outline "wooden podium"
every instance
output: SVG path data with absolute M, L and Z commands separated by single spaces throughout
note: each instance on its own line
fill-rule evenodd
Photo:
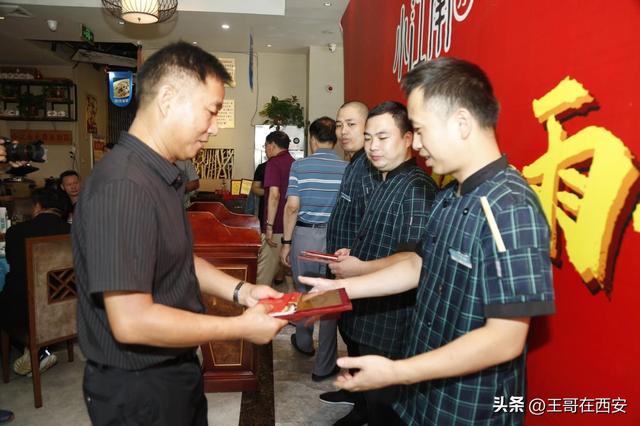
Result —
M 192 229 L 195 254 L 203 258 L 225 272 L 241 280 L 253 283 L 256 278 L 258 252 L 261 245 L 261 239 L 258 219 L 251 215 L 236 214 L 229 212 L 223 204 L 215 202 L 196 202 L 189 208 L 188 215 Z M 258 389 L 257 362 L 257 351 L 253 344 L 244 340 L 237 341 L 212 341 L 202 346 L 203 362 L 203 373 L 205 392 L 233 392 Z M 225 300 L 203 294 L 203 300 L 208 314 L 220 316 L 235 316 L 242 314 L 243 308 Z

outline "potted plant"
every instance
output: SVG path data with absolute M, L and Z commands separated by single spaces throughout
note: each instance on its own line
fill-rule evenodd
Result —
M 275 96 L 272 96 L 270 102 L 266 103 L 259 114 L 267 118 L 263 124 L 268 124 L 272 127 L 276 126 L 276 130 L 280 130 L 281 127 L 289 125 L 294 125 L 298 127 L 304 127 L 304 118 L 303 109 L 296 96 L 292 95 L 290 98 L 280 99 Z

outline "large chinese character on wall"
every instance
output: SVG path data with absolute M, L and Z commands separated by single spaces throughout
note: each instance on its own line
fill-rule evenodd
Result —
M 632 154 L 622 141 L 606 128 L 594 125 L 588 126 L 572 135 L 567 135 L 560 118 L 565 113 L 579 110 L 590 105 L 595 100 L 577 80 L 567 77 L 541 98 L 533 101 L 534 114 L 541 123 L 545 123 L 548 134 L 548 150 L 544 155 L 523 169 L 523 174 L 539 197 L 551 229 L 551 256 L 557 259 L 560 248 L 559 239 L 562 230 L 569 259 L 591 291 L 595 293 L 602 289 L 609 293 L 612 285 L 611 278 L 614 257 L 617 246 L 615 236 L 620 233 L 622 227 L 617 225 L 628 218 L 631 208 L 635 206 L 636 195 L 632 190 L 639 176 Z M 564 121 L 569 120 L 573 115 L 564 115 Z

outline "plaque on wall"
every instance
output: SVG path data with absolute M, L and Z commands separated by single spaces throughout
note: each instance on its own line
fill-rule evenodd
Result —
M 236 86 L 236 81 L 235 77 L 236 65 L 235 58 L 218 58 L 219 60 L 231 77 L 231 81 L 228 85 L 231 87 L 235 88 Z
M 232 129 L 235 128 L 235 100 L 231 99 L 225 99 L 223 103 L 222 109 L 218 113 L 218 127 L 222 129 L 223 128 L 228 128 Z

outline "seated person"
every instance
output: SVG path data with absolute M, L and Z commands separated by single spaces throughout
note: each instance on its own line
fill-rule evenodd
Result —
M 68 199 L 68 205 L 67 210 L 69 218 L 71 217 L 75 206 L 78 200 L 81 188 L 79 174 L 74 170 L 67 170 L 60 174 L 59 180 L 60 188 L 67 195 Z M 66 215 L 63 211 L 63 217 L 66 217 Z
M 6 258 L 10 268 L 5 279 L 5 286 L 0 295 L 0 327 L 11 332 L 17 339 L 23 339 L 28 335 L 27 270 L 25 254 L 26 238 L 62 234 L 69 234 L 70 226 L 62 217 L 66 207 L 65 195 L 58 191 L 45 188 L 37 188 L 32 193 L 33 211 L 31 220 L 15 224 L 7 230 L 5 237 L 6 245 Z M 15 361 L 14 370 L 17 374 L 26 375 L 31 372 L 29 351 L 25 348 L 24 355 Z M 57 362 L 56 357 L 46 348 L 42 348 L 39 354 L 41 371 L 45 371 Z

